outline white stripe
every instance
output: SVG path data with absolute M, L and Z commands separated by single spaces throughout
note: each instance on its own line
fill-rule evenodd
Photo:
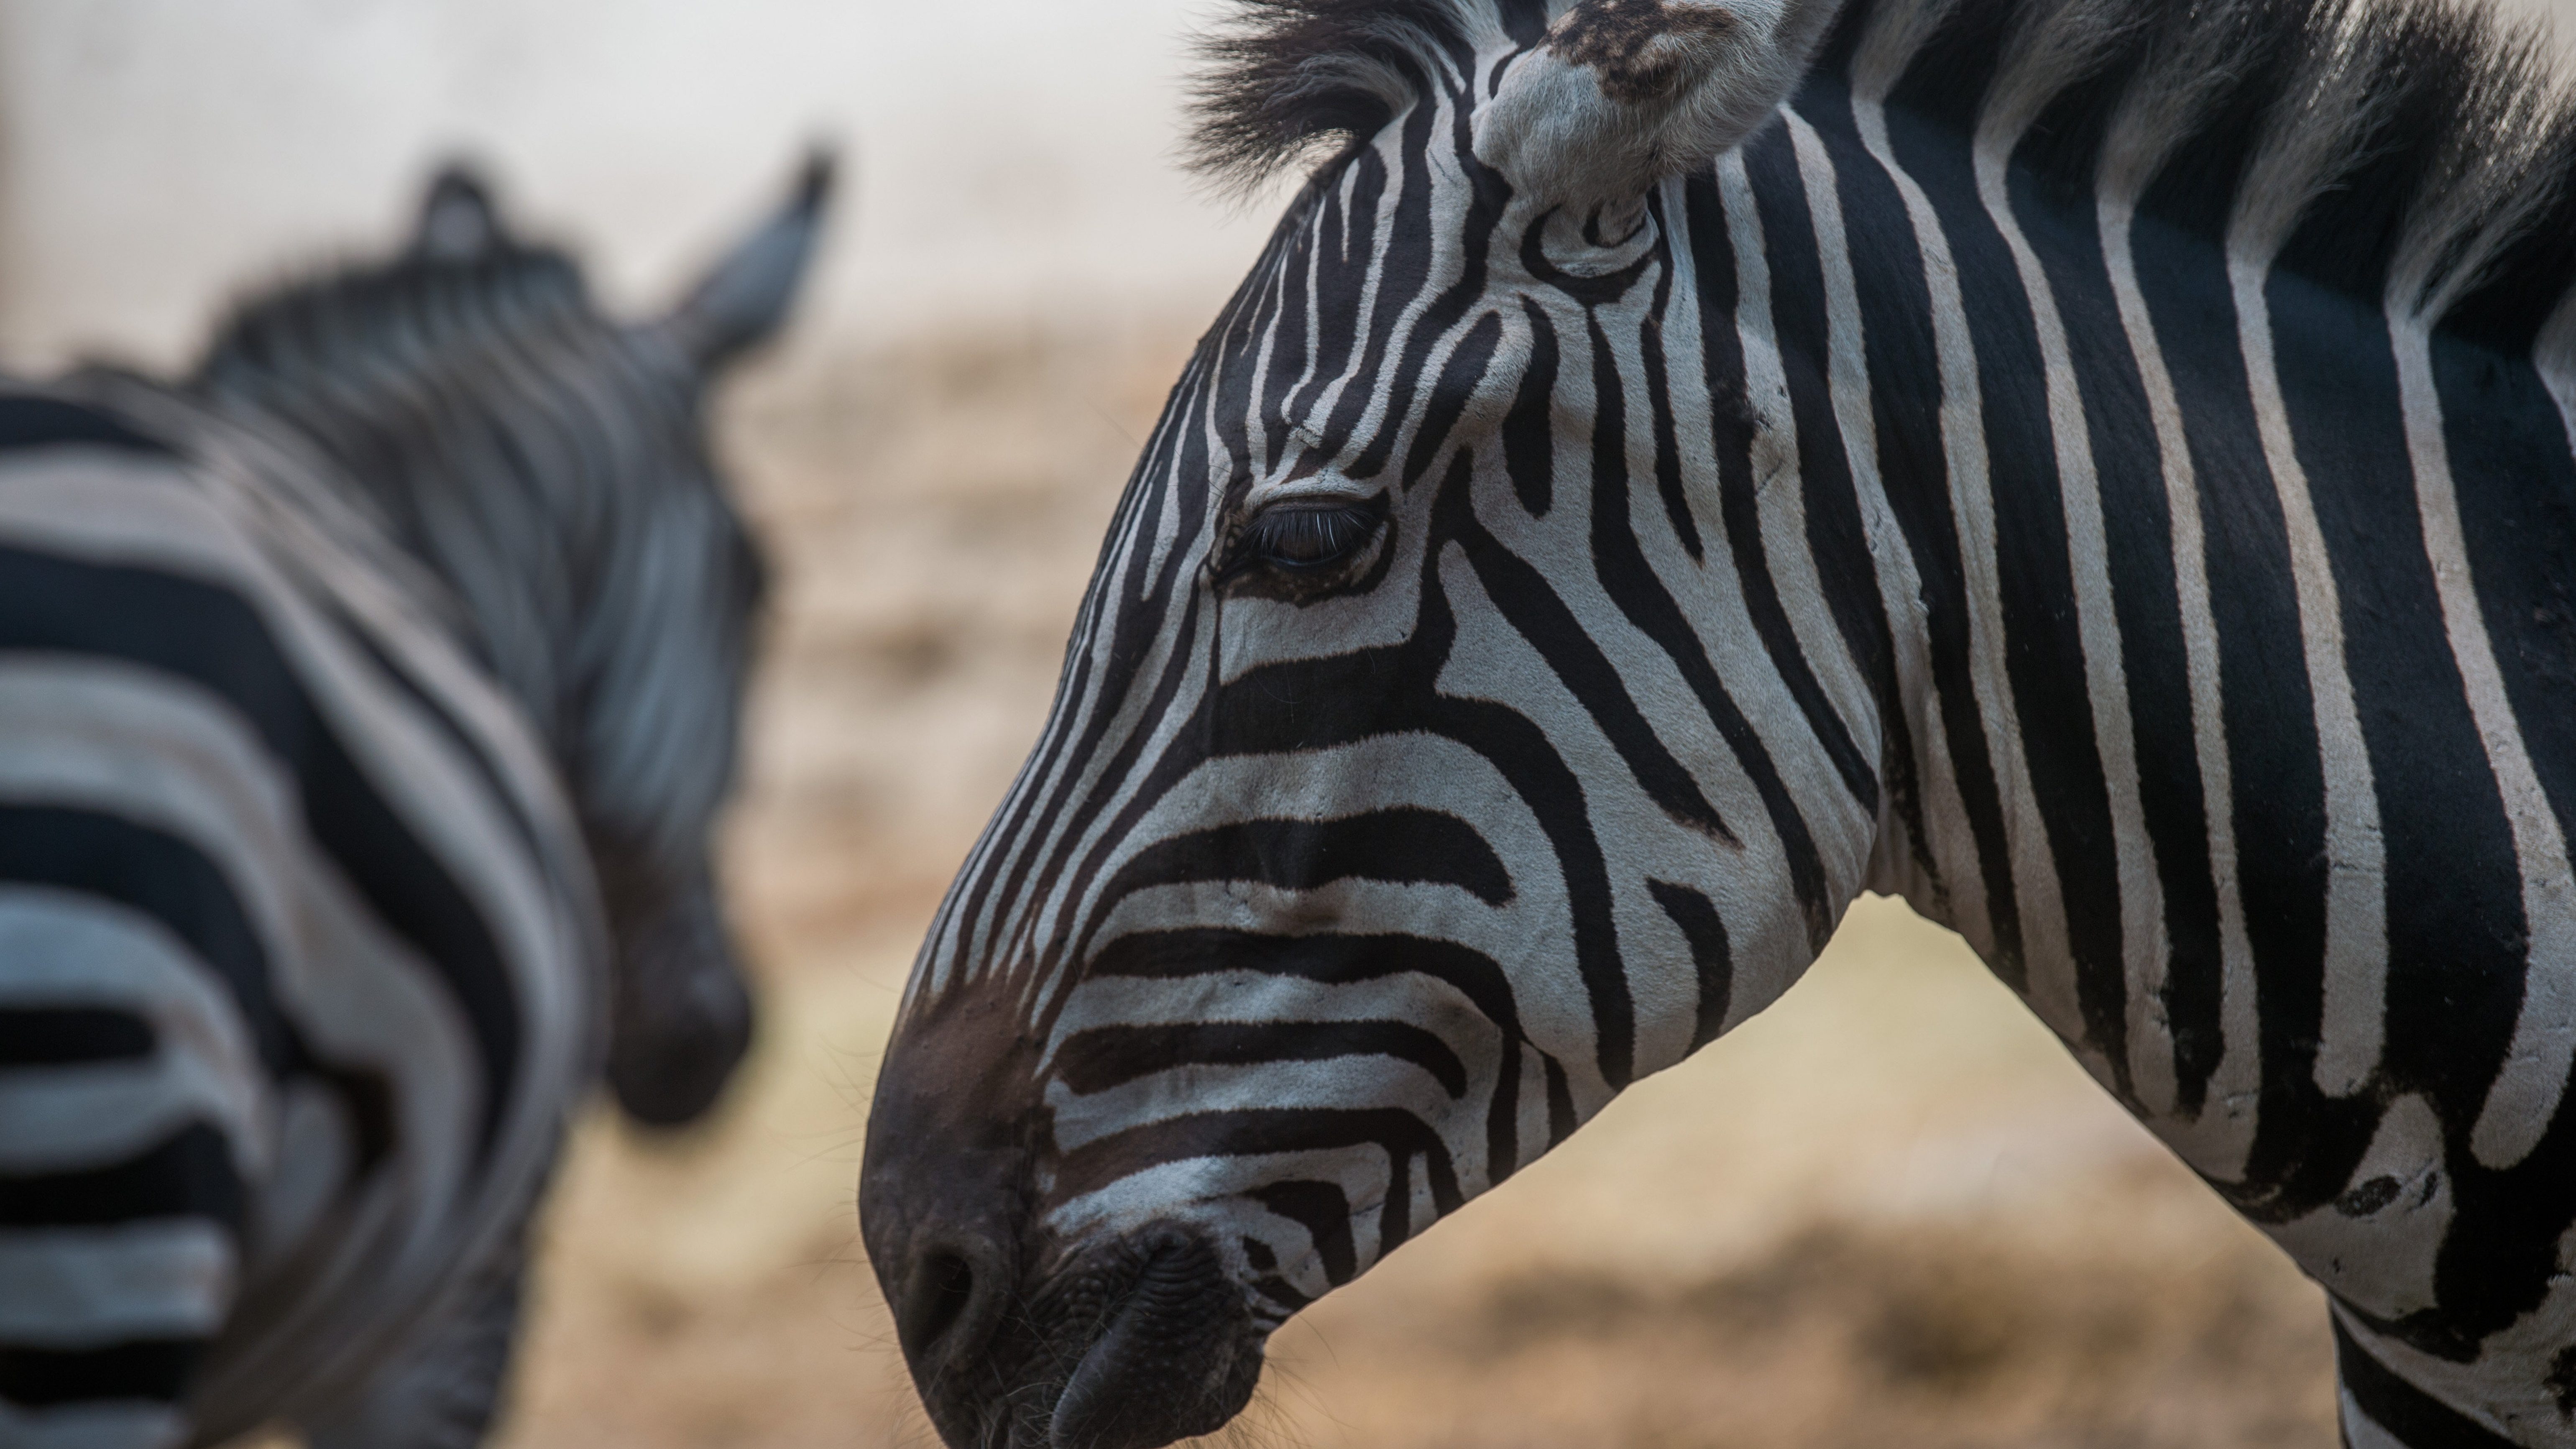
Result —
M 1928 618 L 1918 568 L 1889 500 L 1879 462 L 1865 331 L 1831 155 L 1809 125 L 1792 111 L 1788 121 L 1818 240 L 1830 332 L 1829 384 L 1845 452 L 1851 467 L 1881 603 L 1890 627 L 1898 680 L 1930 681 Z M 1903 704 L 1924 704 L 1909 719 L 1922 774 L 1924 847 L 1943 870 L 1933 917 L 1982 922 L 1989 909 L 1949 750 L 1946 724 L 1936 699 L 1908 692 Z M 1882 813 L 1891 809 L 1886 780 L 1882 779 Z
M 2298 603 L 2305 666 L 2314 708 L 2316 739 L 2324 781 L 2327 872 L 2322 1021 L 2313 1076 L 2320 1090 L 2337 1098 L 2355 1093 L 2377 1065 L 2384 1045 L 2386 968 L 2385 855 L 2373 779 L 2345 658 L 2346 644 L 2330 557 L 2299 460 L 2274 355 L 2265 285 L 2269 262 L 2236 257 L 2228 267 L 2239 319 L 2240 339 L 2259 432 L 2283 516 Z
M 2062 1038 L 2080 1039 L 2082 1024 L 2065 974 L 2044 967 L 2066 959 L 2062 910 L 2004 667 L 2006 640 L 1997 572 L 1990 466 L 1982 419 L 1982 385 L 1956 263 L 1936 209 L 1915 179 L 1895 160 L 1882 98 L 1854 96 L 1855 129 L 1903 197 L 1924 265 L 1941 385 L 1941 430 L 1968 617 L 1971 685 L 1983 723 L 2006 835 L 2007 864 L 2015 886 L 2030 1004 Z M 1991 961 L 1996 940 L 1989 923 L 1952 923 Z
M 2241 1178 L 2260 1090 L 2259 1025 L 2253 956 L 2245 925 L 2234 832 L 2231 762 L 2224 727 L 2218 640 L 2207 567 L 2206 542 L 2186 424 L 2140 284 L 2133 252 L 2134 203 L 2106 197 L 2097 203 L 2097 222 L 2130 353 L 2137 363 L 2154 424 L 2169 515 L 2178 607 L 2210 864 L 2217 905 L 2221 967 L 2220 1024 L 2223 1046 L 2201 1115 L 2188 1124 L 2161 1113 L 2155 1125 L 2166 1141 L 2201 1171 L 2226 1182 Z M 2176 1088 L 2170 1051 L 2137 1059 L 2139 1093 L 2170 1104 Z
M 192 1401 L 211 1425 L 248 1424 L 264 1404 L 374 1364 L 458 1259 L 480 1257 L 515 1220 L 552 1154 L 565 1111 L 587 1078 L 599 963 L 577 905 L 558 895 L 472 763 L 273 558 L 237 499 L 188 470 L 63 449 L 0 469 L 0 534 L 28 547 L 219 582 L 255 608 L 317 707 L 392 811 L 454 875 L 474 912 L 490 925 L 518 1002 L 522 1030 L 515 1090 L 489 1158 L 475 1156 L 479 1110 L 459 1111 L 459 1094 L 479 1089 L 482 1068 L 447 989 L 360 905 L 335 868 L 294 835 L 300 855 L 238 850 L 225 862 L 246 902 L 261 897 L 238 878 L 244 870 L 280 873 L 293 887 L 269 897 L 292 908 L 260 926 L 290 944 L 271 960 L 280 999 L 322 1059 L 381 1067 L 390 1077 L 400 1145 L 308 1265 L 314 1290 L 233 1328 L 226 1354 Z M 82 733 L 60 730 L 43 766 L 75 761 L 80 786 L 56 798 L 153 822 L 225 797 L 213 770 L 129 748 L 123 771 L 99 769 L 101 751 L 72 749 Z M 215 810 L 216 831 L 176 831 L 218 854 L 257 816 Z M 44 693 L 20 689 L 11 708 L 41 717 Z M 185 787 L 177 805 L 157 793 L 171 781 Z
M 145 1063 L 15 1069 L 0 1077 L 0 1173 L 35 1175 L 99 1169 L 145 1150 L 195 1120 L 218 1122 L 229 1138 L 247 1137 L 247 1118 L 256 1106 L 257 1077 L 227 1072 L 193 1053 L 167 1048 Z
M 581 1066 L 566 1048 L 585 1040 L 589 997 L 587 945 L 474 767 L 281 571 L 253 538 L 238 497 L 175 468 L 66 450 L 11 462 L 0 490 L 0 534 L 71 556 L 164 569 L 231 589 L 257 612 L 336 736 L 406 828 L 445 866 L 492 929 L 524 1019 L 521 1069 L 535 1100 L 567 1095 Z M 544 1123 L 516 1118 L 511 1142 L 535 1145 Z M 531 1160 L 513 1163 L 514 1170 L 534 1171 Z
M 2128 1062 L 2171 1053 L 2149 1004 L 2158 1000 L 2164 984 L 2168 951 L 2160 883 L 2148 850 L 2122 645 L 2108 570 L 2108 540 L 2092 443 L 2063 318 L 2045 270 L 2021 229 L 2008 194 L 2006 168 L 2017 134 L 1979 136 L 1974 158 L 1979 197 L 2010 251 L 2029 307 L 2041 355 L 2089 708 L 2109 810 L 2117 884 L 2128 1041 L 2093 1044 L 2106 1052 L 2118 1045 Z M 2077 994 L 2071 978 L 2067 988 L 2070 1000 Z
M 2576 887 L 2563 834 L 2535 772 L 2498 668 L 2474 584 L 2454 486 L 2438 392 L 2432 375 L 2429 328 L 2421 322 L 2392 321 L 2391 329 L 2424 542 L 2439 594 L 2450 647 L 2513 834 L 2526 922 L 2525 991 L 2511 1048 L 2472 1131 L 2472 1150 L 2483 1165 L 2500 1171 L 2522 1161 L 2537 1145 L 2552 1119 L 2576 1057 Z
M 17 1067 L 0 1073 L 0 1171 L 30 1175 L 95 1169 L 148 1149 L 192 1121 L 203 1120 L 226 1137 L 239 1172 L 255 1180 L 272 1158 L 265 1072 L 231 1004 L 179 942 L 155 922 L 112 905 L 55 891 L 15 887 L 0 889 L 0 1002 L 15 1007 L 110 1007 L 130 1010 L 150 1021 L 157 1041 L 148 1058 L 52 1067 Z
M 1087 1095 L 1074 1093 L 1060 1078 L 1050 1078 L 1046 1088 L 1052 1142 L 1059 1152 L 1071 1152 L 1123 1131 L 1190 1116 L 1268 1110 L 1330 1112 L 1364 1101 L 1371 1110 L 1402 1110 L 1415 1118 L 1431 1134 L 1463 1117 L 1472 1117 L 1477 1139 L 1484 1135 L 1482 1113 L 1454 1111 L 1449 1092 L 1427 1069 L 1403 1058 L 1355 1052 L 1321 1061 L 1289 1060 L 1175 1066 L 1127 1080 Z M 1472 1089 L 1462 1100 L 1476 1100 Z
M 407 1164 L 423 1173 L 424 1203 L 446 1202 L 462 1178 L 480 1105 L 481 1078 L 470 1032 L 450 995 L 429 967 L 382 926 L 305 834 L 293 787 L 230 706 L 188 682 L 109 662 L 41 655 L 0 655 L 0 733 L 13 743 L 0 757 L 0 798 L 102 810 L 187 841 L 215 862 L 265 948 L 273 993 L 323 1059 L 386 1068 L 394 1078 Z M 247 1169 L 257 1176 L 264 1154 Z
M 111 1227 L 0 1230 L 0 1343 L 54 1350 L 80 1350 L 140 1339 L 211 1338 L 221 1326 L 231 1304 L 235 1273 L 234 1250 L 222 1229 L 207 1220 L 181 1219 L 125 1223 Z
M 1758 425 L 1752 443 L 1752 478 L 1765 558 L 1799 648 L 1837 712 L 1847 721 L 1866 713 L 1871 695 L 1835 626 L 1807 539 L 1800 447 L 1772 305 L 1772 282 L 1749 175 L 1739 154 L 1730 152 L 1717 163 L 1718 182 L 1738 271 L 1737 327 L 1743 347 L 1745 396 Z

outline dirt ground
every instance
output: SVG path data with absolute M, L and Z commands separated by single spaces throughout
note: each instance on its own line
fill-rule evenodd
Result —
M 1845 1446 L 2329 1449 L 2331 1372 L 2320 1294 L 2122 1115 L 1956 941 L 1888 902 L 1865 901 L 1810 978 L 1772 1011 L 1682 1067 L 1640 1085 L 1571 1143 L 1281 1332 L 1258 1407 L 1217 1443 L 1380 1449 L 1839 1449 Z M 1189 340 L 1185 329 L 1141 324 L 1082 337 L 1002 336 L 778 368 L 729 399 L 726 436 L 738 478 L 782 565 L 781 609 L 754 729 L 756 763 L 730 842 L 730 873 L 767 1002 L 762 1046 L 718 1123 L 685 1139 L 648 1141 L 602 1117 L 582 1134 L 553 1205 L 507 1449 L 871 1449 L 936 1443 L 914 1401 L 858 1240 L 852 1197 L 871 1079 L 892 1008 L 929 909 L 1039 726 L 1100 529 Z

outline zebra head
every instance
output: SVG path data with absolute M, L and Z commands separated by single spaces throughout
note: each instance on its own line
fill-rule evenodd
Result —
M 779 328 L 817 236 L 831 169 L 816 157 L 785 207 L 720 260 L 667 316 L 627 325 L 601 315 L 569 255 L 516 238 L 474 174 L 451 168 L 432 183 L 409 249 L 391 264 L 363 265 L 249 300 L 219 332 L 192 385 L 219 410 L 316 450 L 448 589 L 470 643 L 527 712 L 552 752 L 584 826 L 613 940 L 609 1085 L 629 1115 L 656 1126 L 688 1121 L 712 1104 L 751 1040 L 752 1014 L 711 864 L 711 836 L 737 767 L 739 716 L 764 595 L 764 560 L 713 464 L 704 422 L 707 391 L 729 364 Z
M 950 892 L 922 951 L 878 1085 L 860 1194 L 866 1240 L 929 1412 L 950 1445 L 1150 1446 L 1218 1427 L 1249 1401 L 1270 1329 L 1568 1135 L 1616 1093 L 1769 1002 L 1812 958 L 1864 878 L 1878 830 L 1871 700 L 1839 700 L 1862 738 L 1822 743 L 1764 644 L 1715 523 L 1721 453 L 1735 447 L 1764 467 L 1742 379 L 1703 361 L 1678 220 L 1684 180 L 1773 114 L 1833 15 L 1831 1 L 1262 0 L 1218 48 L 1200 145 L 1217 171 L 1243 178 L 1337 140 L 1181 378 L 1112 522 L 1040 743 Z

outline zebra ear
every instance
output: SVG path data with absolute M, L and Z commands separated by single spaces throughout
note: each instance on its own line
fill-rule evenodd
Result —
M 1526 194 L 1573 210 L 1638 197 L 1659 181 L 1726 152 L 1764 125 L 1798 82 L 1840 0 L 1579 0 L 1551 26 L 1545 42 L 1513 60 L 1474 120 L 1474 152 Z
M 788 205 L 719 261 L 664 324 L 686 352 L 709 371 L 769 337 L 784 321 L 787 309 L 808 266 L 819 234 L 835 168 L 834 157 L 819 149 L 808 158 Z
M 440 262 L 470 262 L 493 254 L 506 247 L 507 237 L 486 183 L 469 166 L 452 162 L 437 173 L 424 199 L 411 250 L 416 257 Z

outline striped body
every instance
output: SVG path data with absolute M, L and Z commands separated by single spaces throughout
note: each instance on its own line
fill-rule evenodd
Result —
M 150 421 L 18 390 L 0 407 L 0 962 L 0 1443 L 31 1448 L 217 1441 L 279 1416 L 308 1422 L 461 1313 L 487 1278 L 515 1275 L 522 1223 L 596 1067 L 605 994 L 589 870 L 557 784 L 520 714 L 399 580 L 407 575 L 307 463 L 171 406 Z
M 1355 140 L 1320 171 L 1183 377 L 1113 524 L 1047 729 L 925 944 L 873 1122 L 862 1210 L 926 1398 L 952 1444 L 1148 1445 L 1214 1426 L 1242 1402 L 1262 1335 L 1574 1130 L 1628 1082 L 1675 1061 L 1777 999 L 1862 889 L 1897 893 L 1968 939 L 2101 1083 L 2330 1290 L 2343 1361 L 2345 1434 L 2356 1445 L 2576 1444 L 2576 877 L 2576 515 L 2567 203 L 2547 114 L 2474 156 L 2404 64 L 2511 82 L 2440 12 L 2401 10 L 2379 31 L 2328 5 L 2276 35 L 2258 7 L 2043 3 L 1705 6 L 1590 0 L 1583 5 L 1272 6 L 1279 75 L 1355 76 L 1329 121 Z M 1573 103 L 1515 113 L 1530 57 L 1553 57 L 1613 100 L 1719 9 L 1806 77 L 1712 162 L 1570 206 L 1529 158 Z M 2428 158 L 2385 143 L 2409 120 L 2456 144 Z M 987 1274 L 1032 1310 L 979 1320 Z M 1159 1416 L 1097 1404 L 1161 1393 Z
M 0 384 L 0 1449 L 166 1449 L 291 1428 L 317 1449 L 472 1449 L 497 1413 L 517 1326 L 528 1226 L 566 1130 L 600 1077 L 637 1124 L 672 1126 L 704 1113 L 747 1048 L 752 1019 L 708 854 L 729 785 L 761 591 L 762 561 L 707 457 L 701 409 L 710 378 L 779 325 L 817 229 L 829 168 L 817 159 L 790 205 L 724 258 L 675 312 L 634 325 L 601 316 L 568 255 L 514 240 L 471 175 L 441 175 L 408 251 L 251 296 L 217 332 L 195 377 L 168 386 L 100 371 L 49 389 Z

